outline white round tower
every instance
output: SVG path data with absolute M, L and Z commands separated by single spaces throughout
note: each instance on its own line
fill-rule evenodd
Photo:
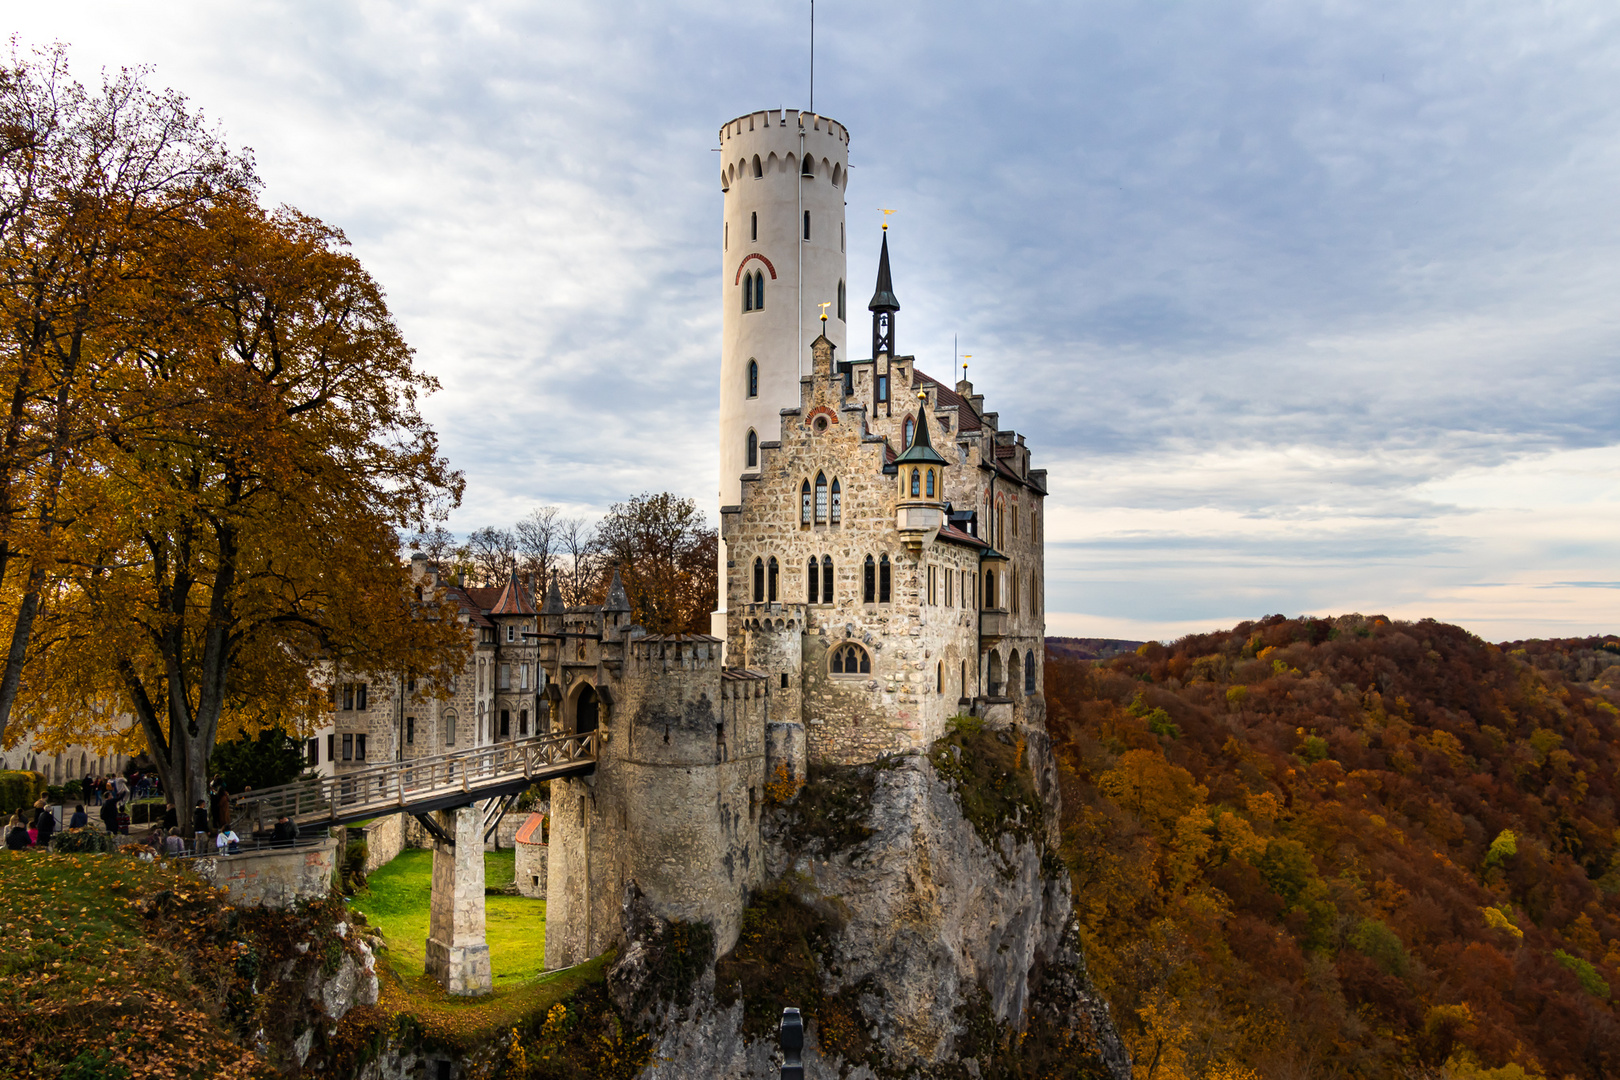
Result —
M 721 357 L 719 503 L 723 506 L 741 502 L 741 476 L 758 466 L 758 443 L 778 440 L 782 409 L 799 405 L 799 379 L 810 370 L 810 345 L 823 330 L 820 315 L 826 310 L 825 332 L 843 359 L 851 308 L 846 269 L 845 191 L 848 180 L 848 132 L 840 123 L 816 114 L 791 110 L 765 110 L 741 116 L 720 128 L 721 186 L 724 197 L 722 244 L 722 352 Z M 727 556 L 723 542 L 720 553 L 721 595 L 713 632 L 724 638 Z

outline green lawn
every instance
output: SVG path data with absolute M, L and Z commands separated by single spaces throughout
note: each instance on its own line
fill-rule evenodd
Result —
M 380 930 L 388 942 L 387 961 L 404 980 L 410 982 L 423 973 L 429 918 L 432 852 L 410 848 L 368 877 L 368 889 L 350 900 L 351 907 L 365 914 L 368 923 Z M 545 901 L 518 896 L 486 895 L 486 933 L 495 988 L 513 987 L 535 979 L 544 969 Z M 497 888 L 514 880 L 515 856 L 509 851 L 485 854 L 486 887 Z

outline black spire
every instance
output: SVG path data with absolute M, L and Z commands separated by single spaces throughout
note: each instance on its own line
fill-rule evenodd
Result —
M 894 342 L 894 315 L 901 307 L 893 292 L 885 227 L 883 236 L 875 294 L 869 304 L 869 309 L 873 314 L 873 357 L 883 354 L 895 355 Z

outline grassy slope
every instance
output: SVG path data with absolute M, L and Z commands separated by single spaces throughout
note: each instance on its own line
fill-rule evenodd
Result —
M 388 940 L 387 961 L 405 982 L 411 983 L 422 975 L 429 922 L 432 852 L 424 850 L 407 850 L 368 877 L 368 889 L 350 901 L 353 908 L 365 914 L 369 924 L 381 931 Z M 487 895 L 486 900 L 486 936 L 491 952 L 491 962 L 497 991 L 527 983 L 543 972 L 545 901 L 518 896 Z M 513 879 L 514 857 L 511 852 L 486 853 L 486 884 L 497 888 Z
M 217 1077 L 252 1073 L 252 1061 L 197 1004 L 211 997 L 193 966 L 198 955 L 187 940 L 194 910 L 199 924 L 219 906 L 211 889 L 184 871 L 119 855 L 69 855 L 0 851 L 0 937 L 6 944 L 0 952 L 0 1075 L 56 1075 L 57 1064 L 76 1063 L 84 1076 L 144 1075 L 156 1068 L 172 1076 Z M 142 899 L 167 891 L 180 905 L 164 928 L 168 940 L 153 936 L 141 911 Z M 175 1061 L 166 1048 L 178 1045 L 192 1046 L 184 1060 Z

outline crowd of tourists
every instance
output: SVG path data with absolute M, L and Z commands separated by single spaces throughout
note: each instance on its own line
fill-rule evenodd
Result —
M 184 822 L 173 800 L 168 800 L 160 817 L 152 815 L 140 840 L 162 855 L 172 857 L 209 854 L 232 855 L 241 851 L 242 839 L 232 827 L 231 795 L 217 778 L 209 784 L 209 799 L 199 799 Z M 85 801 L 75 803 L 73 812 L 65 825 L 68 830 L 91 827 L 86 805 L 97 807 L 102 829 L 111 836 L 131 836 L 131 803 L 163 791 L 155 774 L 136 772 L 128 776 L 86 777 L 81 786 Z M 6 824 L 4 842 L 11 851 L 48 847 L 53 836 L 64 827 L 44 795 L 30 807 L 18 807 Z M 285 816 L 277 822 L 268 840 L 274 847 L 292 846 L 297 840 L 297 828 Z

